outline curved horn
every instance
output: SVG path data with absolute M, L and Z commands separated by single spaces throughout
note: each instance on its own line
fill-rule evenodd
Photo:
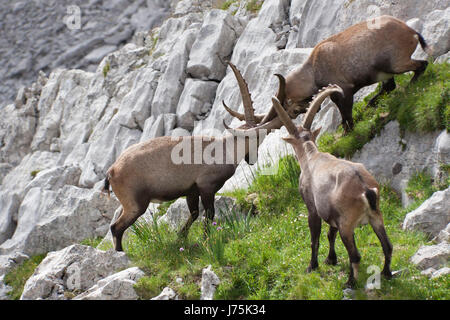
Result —
M 303 125 L 302 125 L 304 129 L 310 130 L 311 128 L 312 123 L 316 113 L 317 113 L 322 103 L 327 97 L 333 93 L 339 93 L 343 95 L 341 96 L 344 96 L 344 92 L 343 92 L 342 88 L 337 85 L 330 85 L 326 87 L 325 87 L 321 90 L 319 92 L 314 98 L 313 96 L 313 100 L 310 105 L 304 119 Z
M 242 121 L 245 120 L 245 115 L 237 112 L 231 109 L 226 105 L 224 101 L 222 101 L 224 107 L 226 111 L 234 117 Z
M 286 79 L 280 74 L 275 74 L 275 75 L 279 80 L 279 86 L 278 91 L 276 97 L 282 105 L 284 104 L 285 96 Z M 261 122 L 261 124 L 267 123 L 269 121 L 273 119 L 276 115 L 277 114 L 273 105 L 269 111 L 265 116 Z
M 281 121 L 283 123 L 290 134 L 295 136 L 298 135 L 298 130 L 290 117 L 286 111 L 282 106 L 280 102 L 276 97 L 272 97 L 273 106 Z
M 285 96 L 286 81 L 284 77 L 280 74 L 275 74 L 276 78 L 277 76 L 279 80 L 279 88 L 276 97 L 280 102 L 282 106 L 284 104 Z
M 229 64 L 234 73 L 237 80 L 241 95 L 244 107 L 244 111 L 245 121 L 246 121 L 248 125 L 253 127 L 256 126 L 256 123 L 254 114 L 253 103 L 251 99 L 251 96 L 249 92 L 248 86 L 241 74 L 239 70 L 230 62 L 229 63 Z

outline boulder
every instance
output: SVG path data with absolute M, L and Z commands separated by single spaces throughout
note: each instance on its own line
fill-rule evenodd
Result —
M 36 269 L 32 276 L 26 282 L 20 300 L 34 300 L 38 299 L 55 300 L 68 300 L 67 292 L 82 292 L 88 290 L 100 280 L 109 276 L 121 269 L 128 267 L 129 261 L 124 252 L 106 251 L 101 251 L 91 247 L 80 245 L 72 245 L 61 250 L 48 253 L 46 257 Z
M 438 235 L 434 240 L 438 242 L 450 242 L 450 223 L 444 228 L 446 229 L 441 230 Z
M 177 231 L 181 229 L 186 223 L 190 216 L 190 212 L 185 199 L 180 198 L 173 203 L 167 210 L 166 214 L 165 214 L 158 219 L 158 223 L 165 223 L 169 225 L 172 229 Z M 236 214 L 241 215 L 242 213 L 239 208 L 236 204 L 234 199 L 229 197 L 221 196 L 216 196 L 215 201 L 215 215 L 214 220 L 221 220 L 225 215 Z M 200 200 L 199 207 L 200 213 L 199 218 L 201 219 L 203 217 L 204 209 Z
M 200 300 L 213 300 L 214 296 L 214 294 L 218 285 L 220 284 L 220 280 L 216 274 L 211 270 L 211 265 L 208 266 L 208 267 L 202 270 L 201 291 L 201 295 Z
M 73 300 L 137 300 L 138 296 L 134 290 L 134 286 L 139 279 L 145 275 L 143 271 L 136 267 L 132 267 L 113 274 L 105 278 L 100 280 L 93 286 L 81 294 L 73 298 Z
M 217 9 L 213 9 L 207 13 L 193 45 L 189 57 L 189 61 L 187 65 L 187 72 L 191 77 L 199 79 L 207 79 L 219 81 L 223 79 L 227 66 L 226 61 L 230 59 L 236 41 L 239 37 L 243 29 L 239 19 L 230 14 L 225 11 Z
M 426 246 L 422 246 L 411 258 L 411 262 L 417 266 L 420 269 L 424 270 L 430 268 L 437 270 L 447 265 L 450 259 L 450 244 L 445 242 L 436 245 Z
M 104 236 L 107 232 L 115 210 L 119 204 L 114 198 L 109 199 L 99 191 L 94 191 L 67 185 L 56 191 L 43 189 L 36 187 L 30 189 L 19 207 L 17 225 L 13 236 L 0 245 L 0 254 L 6 254 L 18 251 L 29 255 L 33 255 L 63 248 L 75 242 L 79 242 L 88 238 Z
M 178 118 L 178 126 L 192 132 L 196 121 L 205 118 L 209 113 L 212 107 L 218 85 L 218 83 L 211 81 L 203 81 L 189 78 L 187 79 L 177 107 L 176 113 Z
M 151 299 L 152 300 L 179 300 L 179 298 L 176 292 L 172 289 L 168 287 L 165 287 L 161 293 L 161 294 Z
M 450 222 L 450 187 L 445 190 L 436 192 L 420 206 L 413 211 L 407 214 L 403 223 L 403 230 L 419 230 L 426 233 L 431 237 L 437 237 L 441 231 L 445 229 Z
M 389 183 L 392 188 L 401 194 L 406 187 L 406 183 L 412 175 L 419 171 L 426 171 L 431 174 L 434 178 L 439 179 L 441 168 L 441 163 L 450 163 L 450 155 L 447 148 L 443 147 L 443 141 L 446 141 L 449 134 L 445 130 L 429 133 L 413 133 L 408 131 L 401 137 L 399 122 L 395 121 L 390 121 L 384 128 L 379 135 L 374 138 L 369 142 L 360 150 L 355 153 L 351 161 L 364 164 L 368 171 L 372 173 L 378 181 L 384 181 Z M 406 206 L 405 200 L 403 205 Z

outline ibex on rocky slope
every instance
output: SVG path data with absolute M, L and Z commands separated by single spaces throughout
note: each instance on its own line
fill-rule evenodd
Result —
M 313 95 L 317 93 L 319 89 L 329 84 L 338 84 L 343 90 L 345 95 L 335 94 L 331 95 L 331 99 L 337 106 L 342 116 L 343 129 L 347 132 L 353 128 L 352 108 L 354 94 L 361 88 L 384 80 L 381 91 L 369 102 L 370 106 L 380 94 L 394 90 L 396 86 L 393 76 L 410 71 L 414 71 L 413 82 L 424 72 L 427 66 L 427 61 L 413 60 L 411 56 L 419 43 L 427 53 L 431 55 L 431 50 L 421 35 L 401 21 L 391 16 L 382 16 L 375 19 L 374 25 L 368 21 L 357 24 L 317 44 L 307 61 L 300 67 L 288 74 L 286 78 L 285 102 L 283 106 L 288 110 L 295 109 L 297 113 L 304 113 Z M 261 123 L 263 124 L 277 116 L 273 107 Z
M 111 226 L 115 249 L 122 252 L 122 237 L 125 230 L 137 220 L 146 210 L 150 202 L 160 202 L 173 200 L 185 195 L 191 215 L 185 226 L 181 229 L 181 234 L 186 235 L 191 225 L 197 218 L 199 214 L 199 196 L 206 212 L 205 228 L 207 222 L 212 220 L 214 216 L 214 202 L 215 194 L 234 173 L 241 160 L 252 152 L 257 152 L 257 147 L 262 141 L 266 133 L 271 130 L 280 128 L 283 124 L 277 117 L 261 125 L 257 125 L 264 117 L 255 115 L 251 98 L 247 85 L 240 73 L 234 65 L 230 64 L 238 82 L 245 110 L 245 114 L 242 119 L 246 122 L 237 129 L 229 129 L 232 133 L 219 138 L 215 137 L 193 136 L 175 138 L 171 137 L 161 137 L 149 140 L 132 146 L 126 149 L 109 169 L 105 180 L 104 191 L 109 192 L 110 185 L 122 205 L 122 213 Z M 284 82 L 280 81 L 277 98 L 283 100 Z M 233 115 L 233 111 L 226 107 L 229 112 Z M 210 160 L 203 157 L 210 155 Z
M 290 135 L 283 139 L 293 146 L 301 168 L 301 174 L 299 178 L 299 190 L 308 210 L 308 221 L 310 230 L 312 255 L 307 271 L 309 272 L 318 267 L 318 253 L 322 219 L 330 225 L 328 236 L 330 247 L 328 256 L 325 263 L 335 265 L 337 261 L 334 245 L 338 230 L 349 256 L 350 260 L 350 274 L 347 284 L 353 286 L 357 278 L 360 258 L 354 239 L 354 230 L 358 225 L 370 223 L 381 243 L 385 258 L 385 263 L 382 274 L 388 278 L 392 277 L 390 266 L 392 251 L 392 247 L 385 230 L 382 215 L 379 208 L 379 187 L 376 181 L 363 165 L 337 158 L 327 153 L 319 152 L 315 144 L 315 140 L 320 131 L 320 128 L 312 132 L 310 130 L 313 119 L 320 106 L 324 96 L 332 93 L 338 95 L 345 94 L 340 87 L 333 85 L 320 92 L 308 111 L 302 126 L 296 127 L 277 99 L 273 98 L 274 106 L 279 118 L 286 127 Z

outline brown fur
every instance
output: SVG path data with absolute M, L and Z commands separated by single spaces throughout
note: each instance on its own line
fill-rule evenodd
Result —
M 215 194 L 234 173 L 237 166 L 243 158 L 248 158 L 250 150 L 249 138 L 239 137 L 247 134 L 258 138 L 257 145 L 261 143 L 265 135 L 258 136 L 261 130 L 271 130 L 280 128 L 282 124 L 280 120 L 276 118 L 260 126 L 255 125 L 263 117 L 255 117 L 247 85 L 236 67 L 230 64 L 237 78 L 243 99 L 246 112 L 243 119 L 247 122 L 238 129 L 229 129 L 237 135 L 229 134 L 220 138 L 197 136 L 181 137 L 177 138 L 163 137 L 152 139 L 132 146 L 125 150 L 108 170 L 105 182 L 105 191 L 109 191 L 109 184 L 122 205 L 122 213 L 111 226 L 115 249 L 121 252 L 122 248 L 121 241 L 124 231 L 131 225 L 145 212 L 150 202 L 162 202 L 176 199 L 185 195 L 191 215 L 180 234 L 186 236 L 191 225 L 197 218 L 199 214 L 199 197 L 206 211 L 205 230 L 207 232 L 207 223 L 214 219 L 214 202 Z M 213 163 L 205 163 L 201 155 L 207 148 L 215 145 L 222 147 L 210 149 L 223 150 L 222 159 L 219 164 Z M 181 143 L 187 143 L 191 148 L 188 152 L 188 163 L 174 163 L 172 156 L 173 150 Z M 245 140 L 245 152 L 238 152 L 237 146 L 242 144 Z M 195 146 L 201 146 L 200 154 Z M 233 147 L 230 151 L 231 141 Z M 232 156 L 232 161 L 227 161 Z M 236 143 L 240 139 L 240 144 Z M 195 158 L 200 155 L 200 159 Z
M 286 104 L 300 112 L 305 112 L 305 107 L 312 97 L 321 88 L 330 84 L 337 84 L 344 90 L 345 96 L 333 95 L 331 97 L 338 107 L 342 115 L 344 128 L 348 132 L 353 126 L 352 114 L 353 96 L 360 88 L 382 81 L 386 81 L 381 93 L 392 91 L 395 87 L 393 75 L 411 71 L 415 72 L 414 80 L 423 73 L 427 65 L 426 61 L 410 59 L 422 36 L 403 22 L 391 16 L 380 16 L 377 21 L 381 27 L 370 29 L 367 22 L 362 22 L 350 27 L 342 32 L 332 36 L 316 45 L 307 61 L 300 67 L 291 72 L 286 78 Z M 422 40 L 421 44 L 429 54 L 430 50 Z M 373 104 L 379 95 L 368 104 Z M 270 114 L 274 116 L 273 109 Z
M 360 258 L 354 239 L 354 230 L 358 225 L 370 223 L 381 243 L 385 257 L 385 264 L 383 273 L 387 278 L 391 278 L 390 264 L 392 252 L 392 247 L 386 234 L 384 227 L 382 215 L 379 209 L 379 187 L 376 181 L 363 165 L 334 157 L 327 153 L 319 152 L 314 142 L 321 129 L 312 132 L 302 126 L 293 127 L 292 122 L 280 103 L 274 105 L 279 117 L 284 123 L 290 134 L 285 140 L 293 146 L 295 152 L 301 168 L 301 174 L 299 178 L 299 190 L 308 210 L 308 220 L 311 236 L 311 260 L 307 270 L 309 272 L 318 267 L 318 253 L 322 219 L 331 226 L 328 235 L 330 250 L 325 262 L 329 264 L 337 264 L 337 259 L 334 247 L 336 235 L 338 231 L 348 252 L 350 261 L 350 271 L 348 285 L 353 286 L 358 276 L 358 270 Z

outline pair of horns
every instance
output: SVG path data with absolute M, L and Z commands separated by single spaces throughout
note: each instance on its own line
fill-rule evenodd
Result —
M 330 95 L 334 93 L 341 93 L 339 94 L 344 95 L 343 89 L 336 85 L 330 85 L 320 90 L 318 94 L 314 96 L 309 108 L 305 116 L 302 126 L 305 130 L 310 130 L 315 116 L 324 100 Z M 277 97 L 272 97 L 273 104 L 280 120 L 285 125 L 287 129 L 290 134 L 296 136 L 298 132 L 297 128 L 292 120 L 281 104 Z
M 235 65 L 230 62 L 228 63 L 231 68 L 237 80 L 241 95 L 243 103 L 244 109 L 244 115 L 229 108 L 223 100 L 222 102 L 224 107 L 226 111 L 236 118 L 242 121 L 246 121 L 247 126 L 251 127 L 255 127 L 259 124 L 263 124 L 267 122 L 274 117 L 269 113 L 260 115 L 255 115 L 255 111 L 253 107 L 253 103 L 250 92 L 249 93 L 248 85 L 240 72 Z M 277 99 L 283 102 L 285 95 L 285 80 L 283 76 L 279 74 L 275 74 L 279 80 L 279 87 L 277 95 Z M 231 129 L 224 122 L 224 126 L 227 130 Z M 274 110 L 272 106 L 271 111 Z

